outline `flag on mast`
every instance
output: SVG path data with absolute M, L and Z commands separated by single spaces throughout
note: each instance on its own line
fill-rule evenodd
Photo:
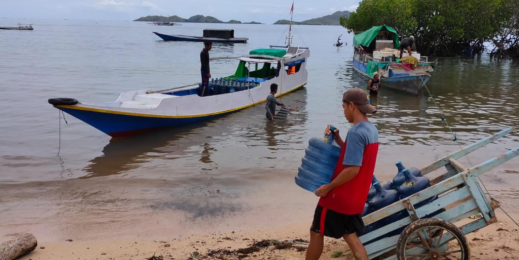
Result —
M 291 8 L 290 14 L 292 14 L 294 9 L 294 1 Z

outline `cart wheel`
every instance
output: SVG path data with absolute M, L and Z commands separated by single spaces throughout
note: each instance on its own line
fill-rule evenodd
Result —
M 427 259 L 468 260 L 470 256 L 470 251 L 465 237 L 460 229 L 449 222 L 437 219 L 422 219 L 414 222 L 407 227 L 402 231 L 397 244 L 397 256 L 399 260 L 423 260 Z

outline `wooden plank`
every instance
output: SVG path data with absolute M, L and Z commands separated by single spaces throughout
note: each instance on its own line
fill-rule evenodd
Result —
M 465 182 L 460 175 L 455 175 L 457 176 L 452 177 L 426 189 L 419 192 L 409 197 L 412 204 L 415 204 L 425 200 L 433 196 L 438 195 L 447 191 Z M 366 216 L 363 217 L 363 221 L 365 225 L 368 225 L 402 210 L 406 210 L 402 202 L 403 201 L 398 201 Z
M 466 198 L 471 195 L 470 190 L 466 187 L 464 187 L 460 189 L 450 193 L 444 196 L 440 197 L 434 201 L 428 204 L 421 207 L 420 207 L 416 210 L 420 218 L 421 218 L 426 215 L 429 214 L 454 203 L 458 201 L 460 201 Z
M 396 245 L 400 236 L 400 234 L 394 236 L 382 239 L 369 245 L 365 246 L 365 248 L 368 254 L 369 258 L 373 258 L 391 250 L 395 248 Z
M 474 176 L 470 175 L 462 175 L 474 199 L 484 218 L 487 222 L 490 221 L 491 217 L 491 213 L 492 209 L 489 205 L 489 204 L 485 202 L 486 198 L 482 192 L 478 189 L 478 185 L 476 181 Z
M 466 202 L 456 206 L 437 215 L 434 218 L 440 219 L 451 222 L 452 219 L 457 219 L 457 217 L 468 212 L 470 212 L 478 208 L 476 203 L 475 201 L 471 199 Z
M 431 203 L 416 209 L 417 215 L 420 219 L 427 215 L 451 204 L 456 201 L 461 200 L 460 198 L 465 198 L 471 195 L 468 188 L 464 187 L 464 188 L 448 194 L 438 199 Z M 392 223 L 372 231 L 364 235 L 359 238 L 362 243 L 370 241 L 385 234 L 387 234 L 393 231 L 406 226 L 411 223 L 411 219 L 408 217 L 404 217 L 404 218 Z M 473 204 L 475 209 L 476 205 Z M 437 218 L 436 216 L 433 217 Z
M 498 166 L 519 155 L 519 147 L 516 148 L 511 150 L 506 153 L 482 163 L 467 170 L 470 174 L 476 177 Z
M 454 159 L 450 158 L 452 159 L 449 159 L 450 165 L 459 173 L 463 172 L 467 170 L 463 165 Z
M 488 144 L 504 136 L 512 131 L 512 128 L 507 128 L 493 135 L 473 144 L 468 146 L 448 155 L 441 159 L 431 164 L 420 169 L 422 174 L 425 175 L 444 166 L 449 163 L 449 159 L 457 159 L 462 157 Z

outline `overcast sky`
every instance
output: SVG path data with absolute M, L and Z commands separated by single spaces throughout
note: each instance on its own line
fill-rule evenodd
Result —
M 167 16 L 176 15 L 185 18 L 198 14 L 213 16 L 224 21 L 235 19 L 245 22 L 254 21 L 265 23 L 272 23 L 280 19 L 288 19 L 292 0 L 0 0 L 0 17 L 15 18 L 54 19 L 114 20 L 133 20 L 142 16 L 151 15 L 162 15 Z M 294 10 L 294 20 L 298 21 L 327 15 L 337 11 L 347 10 L 352 11 L 358 6 L 359 0 L 296 0 Z

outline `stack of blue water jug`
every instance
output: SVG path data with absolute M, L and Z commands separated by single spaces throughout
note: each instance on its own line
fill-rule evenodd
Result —
M 381 183 L 373 175 L 372 186 L 369 191 L 367 201 L 366 200 L 364 215 L 370 214 L 371 212 L 376 211 L 393 203 L 399 200 L 410 196 L 420 191 L 429 187 L 429 179 L 422 176 L 419 169 L 415 168 L 406 169 L 401 162 L 397 162 L 396 165 L 399 171 L 392 181 L 388 181 Z
M 298 174 L 295 178 L 296 184 L 306 190 L 313 192 L 321 186 L 325 184 L 329 184 L 333 175 L 333 173 L 341 152 L 341 148 L 335 144 L 333 131 L 337 128 L 333 127 L 330 127 L 331 133 L 323 138 L 311 138 L 309 141 L 309 146 L 305 151 L 305 155 L 302 160 L 302 163 L 298 170 Z
M 256 87 L 257 85 L 258 84 L 253 81 L 243 81 L 241 80 L 239 81 L 235 79 L 221 78 L 211 78 L 209 82 L 209 95 L 223 94 L 227 93 L 231 93 L 239 91 L 246 90 L 250 88 Z

